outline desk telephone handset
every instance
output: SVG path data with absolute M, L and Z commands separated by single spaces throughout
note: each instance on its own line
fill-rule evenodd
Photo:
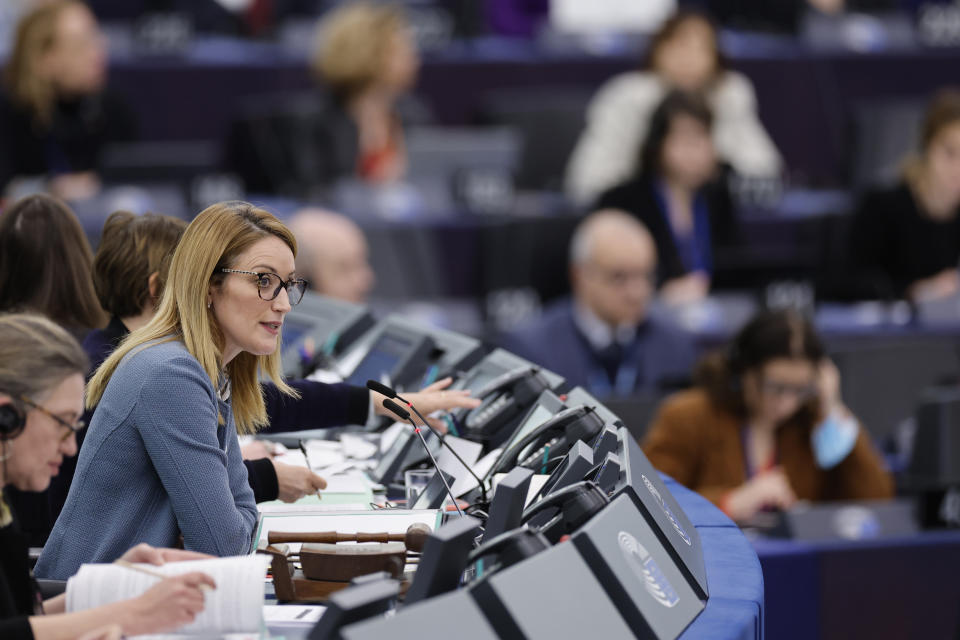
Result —
M 593 407 L 582 405 L 562 410 L 553 416 L 511 446 L 497 462 L 492 473 L 500 473 L 511 469 L 516 466 L 539 469 L 539 473 L 548 473 L 556 463 L 563 459 L 570 447 L 579 440 L 591 443 L 604 427 L 604 421 Z
M 482 399 L 481 404 L 468 413 L 465 420 L 466 431 L 472 436 L 484 438 L 491 438 L 511 420 L 517 417 L 536 401 L 542 391 L 549 389 L 549 383 L 539 372 L 537 368 L 523 367 L 505 373 L 491 381 L 474 395 Z
M 524 511 L 520 527 L 503 533 L 473 550 L 467 558 L 467 567 L 482 559 L 486 566 L 483 573 L 487 577 L 500 570 L 511 566 L 556 544 L 563 535 L 572 533 L 603 509 L 610 501 L 594 482 L 584 481 L 570 486 L 530 506 Z M 556 511 L 544 526 L 531 525 L 529 521 L 549 510 Z

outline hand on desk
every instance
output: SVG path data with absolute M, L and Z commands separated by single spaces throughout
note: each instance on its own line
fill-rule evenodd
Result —
M 272 443 L 262 440 L 254 440 L 241 447 L 241 455 L 244 460 L 253 460 L 265 458 L 272 458 L 276 455 Z
M 471 409 L 479 406 L 481 400 L 470 397 L 470 390 L 446 390 L 454 381 L 449 377 L 438 381 L 424 388 L 418 392 L 401 394 L 415 406 L 427 419 L 431 427 L 444 435 L 447 431 L 447 426 L 441 418 L 431 418 L 430 414 L 436 411 L 448 411 L 453 409 L 464 408 Z M 382 403 L 384 398 L 381 394 L 371 391 L 374 396 L 374 407 L 377 414 L 395 418 L 394 414 L 383 407 Z
M 325 489 L 327 485 L 326 481 L 306 467 L 289 465 L 273 461 L 278 480 L 279 493 L 278 497 L 282 502 L 292 503 L 309 494 L 315 494 L 320 490 Z
M 724 511 L 735 521 L 741 522 L 750 518 L 763 509 L 771 507 L 781 509 L 786 509 L 793 505 L 797 499 L 782 468 L 778 467 L 769 471 L 757 475 L 744 484 L 728 493 L 723 502 Z
M 960 272 L 954 268 L 950 268 L 930 277 L 912 283 L 907 290 L 907 296 L 915 302 L 926 302 L 955 295 L 960 291 Z
M 119 624 L 113 624 L 93 630 L 78 637 L 78 640 L 121 640 L 123 637 L 123 631 Z

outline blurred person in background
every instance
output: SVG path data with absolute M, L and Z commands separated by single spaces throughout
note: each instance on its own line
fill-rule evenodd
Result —
M 570 384 L 583 386 L 598 397 L 628 396 L 638 392 L 651 392 L 689 379 L 694 360 L 692 337 L 649 315 L 649 307 L 655 292 L 657 252 L 653 239 L 645 227 L 632 216 L 622 211 L 601 210 L 586 218 L 575 231 L 570 247 L 570 270 L 574 299 L 558 302 L 546 310 L 541 318 L 504 337 L 503 346 L 521 356 L 564 376 Z
M 712 134 L 718 155 L 740 175 L 755 177 L 777 177 L 781 169 L 780 155 L 757 117 L 755 92 L 747 77 L 728 69 L 719 49 L 716 29 L 708 17 L 696 11 L 683 10 L 667 20 L 651 40 L 643 70 L 618 75 L 602 86 L 588 107 L 585 127 L 569 161 L 564 190 L 578 203 L 590 203 L 602 192 L 628 179 L 644 168 L 639 166 L 636 151 L 647 136 L 652 113 L 672 89 L 702 93 L 716 117 Z
M 65 203 L 49 195 L 39 194 L 23 198 L 9 206 L 0 216 L 0 312 L 19 311 L 32 311 L 52 319 L 81 340 L 89 330 L 103 327 L 108 320 L 97 299 L 91 276 L 93 255 L 86 237 L 75 214 Z
M 921 128 L 918 153 L 907 161 L 901 180 L 892 187 L 877 189 L 864 195 L 854 215 L 849 238 L 849 254 L 862 293 L 870 297 L 901 297 L 918 302 L 960 294 L 960 274 L 957 269 L 960 258 L 960 124 L 960 90 L 950 89 L 937 94 L 928 108 Z
M 320 159 L 321 171 L 327 178 L 356 177 L 375 184 L 402 180 L 406 170 L 402 107 L 403 99 L 416 83 L 420 60 L 410 27 L 400 9 L 394 5 L 352 1 L 334 10 L 324 17 L 318 29 L 316 50 L 311 66 L 327 91 L 327 99 L 321 124 L 327 136 L 326 157 Z
M 23 17 L 17 27 L 14 43 L 5 68 L 6 91 L 0 99 L 0 175 L 0 191 L 17 190 L 17 181 L 39 179 L 47 190 L 67 200 L 80 200 L 95 195 L 101 187 L 97 171 L 101 152 L 107 143 L 133 139 L 136 127 L 132 113 L 120 99 L 106 90 L 107 54 L 105 41 L 94 16 L 84 3 L 74 0 L 56 0 L 42 3 Z
M 369 261 L 369 249 L 362 229 L 347 217 L 320 209 L 302 209 L 291 218 L 288 225 L 297 239 L 299 249 L 298 268 L 311 285 L 311 290 L 320 294 L 358 304 L 365 304 L 368 296 L 375 283 L 375 275 Z
M 842 401 L 838 370 L 827 357 L 821 341 L 810 321 L 793 311 L 760 312 L 736 336 L 726 351 L 706 357 L 697 368 L 695 389 L 676 394 L 663 403 L 644 440 L 643 449 L 655 467 L 720 506 L 734 521 L 745 522 L 764 509 L 787 509 L 797 501 L 889 499 L 893 494 L 893 482 L 865 431 Z
M 706 101 L 696 94 L 676 91 L 668 94 L 652 115 L 646 138 L 640 149 L 638 174 L 630 180 L 605 192 L 600 197 L 596 208 L 615 208 L 629 211 L 643 222 L 653 236 L 659 257 L 658 282 L 661 297 L 669 304 L 684 304 L 700 300 L 708 294 L 718 249 L 734 245 L 739 232 L 726 182 L 721 179 L 711 131 L 715 123 Z

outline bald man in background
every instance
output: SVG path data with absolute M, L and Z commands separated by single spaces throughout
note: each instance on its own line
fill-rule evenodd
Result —
M 506 349 L 564 376 L 570 384 L 582 386 L 598 397 L 627 396 L 640 392 L 652 392 L 664 386 L 670 387 L 689 379 L 695 356 L 691 337 L 661 320 L 648 316 L 648 309 L 655 293 L 657 258 L 655 243 L 646 227 L 630 214 L 617 210 L 602 210 L 589 215 L 576 229 L 570 247 L 570 268 L 573 296 L 548 307 L 538 320 L 504 337 L 502 344 Z
M 303 209 L 293 216 L 288 225 L 298 241 L 297 271 L 309 282 L 311 291 L 358 304 L 364 304 L 375 282 L 375 277 L 368 259 L 368 246 L 362 230 L 347 217 L 321 209 Z

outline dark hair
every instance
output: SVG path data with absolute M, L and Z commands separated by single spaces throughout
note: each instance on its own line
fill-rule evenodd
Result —
M 801 314 L 790 310 L 760 312 L 742 328 L 726 350 L 706 356 L 698 365 L 694 374 L 695 384 L 706 390 L 714 404 L 744 418 L 747 411 L 741 382 L 744 374 L 751 370 L 755 370 L 776 359 L 804 359 L 817 366 L 825 356 L 825 349 L 811 322 Z M 811 426 L 816 421 L 818 406 L 803 407 L 797 418 Z
M 719 41 L 717 24 L 710 15 L 702 11 L 694 9 L 686 9 L 678 11 L 665 21 L 658 30 L 651 38 L 644 57 L 642 68 L 653 72 L 655 59 L 663 44 L 674 37 L 679 30 L 687 23 L 691 21 L 699 21 L 706 25 L 712 32 L 714 45 L 715 69 L 715 76 L 726 70 L 729 66 L 725 57 L 719 47 Z
M 920 152 L 926 152 L 933 139 L 945 128 L 960 121 L 960 89 L 954 88 L 948 88 L 940 91 L 935 95 L 928 107 L 921 126 L 920 141 Z
M 701 95 L 683 91 L 675 90 L 667 94 L 651 115 L 647 135 L 641 147 L 638 164 L 640 177 L 651 177 L 659 174 L 662 170 L 661 161 L 663 149 L 672 124 L 675 118 L 682 115 L 690 117 L 701 123 L 709 132 L 713 121 L 712 113 L 706 101 Z
M 148 302 L 149 292 L 148 282 L 151 274 L 158 273 L 158 294 L 162 292 L 173 251 L 187 226 L 186 222 L 177 218 L 151 213 L 139 216 L 126 211 L 118 211 L 109 216 L 104 225 L 99 246 L 93 262 L 93 282 L 101 305 L 108 312 L 121 318 L 137 315 L 142 312 Z
M 26 197 L 14 203 L 0 217 L 0 311 L 14 311 L 31 310 L 42 314 L 69 329 L 102 327 L 108 320 L 97 299 L 92 280 L 92 252 L 79 220 L 67 205 L 52 196 L 40 194 Z

